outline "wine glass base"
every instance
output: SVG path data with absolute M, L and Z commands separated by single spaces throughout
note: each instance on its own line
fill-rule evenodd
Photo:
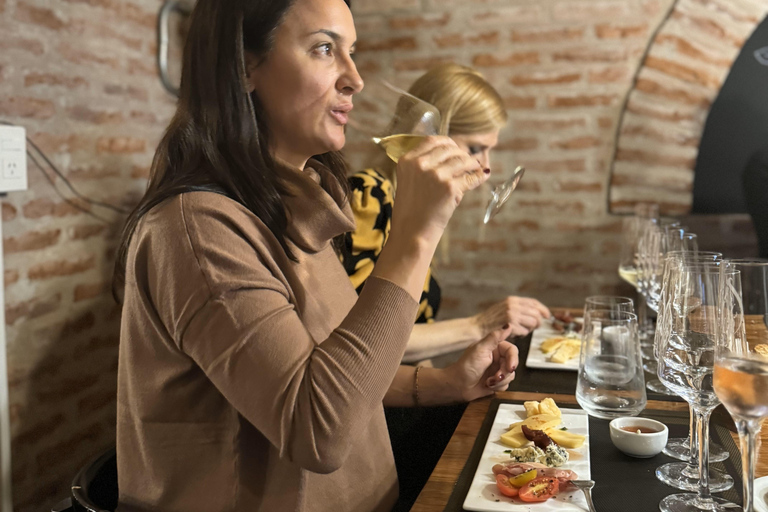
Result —
M 651 391 L 660 394 L 672 396 L 675 396 L 676 394 L 663 385 L 659 379 L 651 379 L 646 382 L 646 388 Z
M 690 457 L 690 437 L 684 438 L 670 438 L 662 452 L 666 455 L 682 461 L 689 461 Z M 718 444 L 710 442 L 709 448 L 710 462 L 722 462 L 728 459 L 730 455 L 728 451 Z
M 709 512 L 741 511 L 741 506 L 735 504 L 721 498 L 714 497 L 704 500 L 700 498 L 697 494 L 689 494 L 674 494 L 666 497 L 660 502 L 659 507 L 661 512 L 696 512 L 711 511 Z
M 689 468 L 688 463 L 682 462 L 663 464 L 656 469 L 656 477 L 665 484 L 678 489 L 688 491 L 697 491 L 699 487 L 699 481 L 698 468 Z M 733 479 L 725 473 L 710 467 L 710 493 L 723 492 L 733 487 Z M 685 474 L 690 472 L 690 476 Z
M 656 360 L 646 360 L 648 361 L 644 361 L 643 366 L 644 371 L 651 374 L 651 375 L 656 376 L 657 374 L 658 368 L 658 364 Z

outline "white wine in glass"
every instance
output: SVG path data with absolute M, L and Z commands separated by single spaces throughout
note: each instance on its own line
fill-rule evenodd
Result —
M 633 265 L 621 265 L 618 271 L 620 278 L 637 289 L 637 268 Z
M 397 163 L 402 156 L 417 147 L 426 136 L 424 135 L 402 134 L 394 134 L 383 137 L 372 137 L 373 142 L 377 144 L 385 151 L 387 155 L 393 162 Z

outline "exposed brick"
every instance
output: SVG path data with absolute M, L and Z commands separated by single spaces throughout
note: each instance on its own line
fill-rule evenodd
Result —
M 572 150 L 577 149 L 583 149 L 597 147 L 603 145 L 603 140 L 593 136 L 582 136 L 569 139 L 552 142 L 550 145 L 551 148 L 556 149 Z
M 535 72 L 533 73 L 517 74 L 512 76 L 509 80 L 510 83 L 517 86 L 540 85 L 551 85 L 564 84 L 578 82 L 581 78 L 581 73 L 576 72 L 572 73 L 546 72 Z
M 625 124 L 621 130 L 621 135 L 631 136 L 635 136 L 658 141 L 658 142 L 667 143 L 671 142 L 679 146 L 698 147 L 700 139 L 699 135 L 688 134 L 677 132 L 664 131 L 656 129 L 648 123 L 640 124 Z
M 102 224 L 91 224 L 89 225 L 82 225 L 74 227 L 72 233 L 72 239 L 76 240 L 80 240 L 90 238 L 98 235 L 102 233 L 106 230 L 106 225 Z
M 39 280 L 63 276 L 68 276 L 84 272 L 96 267 L 96 263 L 95 256 L 91 255 L 85 256 L 70 260 L 57 260 L 35 265 L 30 268 L 28 272 L 28 276 L 30 280 Z
M 595 106 L 606 106 L 615 104 L 618 100 L 618 96 L 614 94 L 598 94 L 596 95 L 584 95 L 564 96 L 554 95 L 548 97 L 548 105 L 553 108 L 560 107 L 572 107 Z
M 636 89 L 645 93 L 663 97 L 679 103 L 686 103 L 689 105 L 695 105 L 701 107 L 705 107 L 709 106 L 711 102 L 710 98 L 694 92 L 688 88 L 683 88 L 675 89 L 662 85 L 656 81 L 645 78 L 640 78 L 635 85 Z
M 103 87 L 106 94 L 113 95 L 127 96 L 133 99 L 146 102 L 149 96 L 147 90 L 145 89 L 130 85 L 118 84 L 107 84 Z
M 451 13 L 443 12 L 445 13 L 427 13 L 416 16 L 396 16 L 390 17 L 388 21 L 390 28 L 397 30 L 402 29 L 409 29 L 443 27 L 447 25 L 451 19 Z
M 506 150 L 517 151 L 532 150 L 538 148 L 539 142 L 537 138 L 531 137 L 519 137 L 500 141 L 494 150 Z
M 95 144 L 91 138 L 77 134 L 70 133 L 66 135 L 58 135 L 42 132 L 36 132 L 27 136 L 32 140 L 45 152 L 55 153 L 64 151 L 69 152 L 74 152 L 86 150 L 92 150 Z
M 632 12 L 630 7 L 631 3 L 620 0 L 604 1 L 586 1 L 564 0 L 553 4 L 553 16 L 556 21 L 586 21 L 590 22 L 594 20 L 615 19 L 629 16 Z
M 130 120 L 153 125 L 158 123 L 158 119 L 156 115 L 152 113 L 148 112 L 136 111 L 131 111 L 129 115 L 130 116 Z
M 595 232 L 617 234 L 622 232 L 622 223 L 614 221 L 599 225 L 595 225 L 591 224 L 587 225 L 565 222 L 558 222 L 556 225 L 556 229 L 561 232 L 574 232 L 578 233 L 591 232 Z
M 532 118 L 530 119 L 514 119 L 514 125 L 516 129 L 524 130 L 547 131 L 552 131 L 567 130 L 573 128 L 586 126 L 586 118 Z
M 393 37 L 375 40 L 362 39 L 357 41 L 357 52 L 363 52 L 390 51 L 404 51 L 416 49 L 418 45 L 415 38 L 411 36 L 403 36 L 401 37 Z
M 565 159 L 563 160 L 526 160 L 524 164 L 526 168 L 536 172 L 558 173 L 563 172 L 582 172 L 586 170 L 586 161 L 583 159 Z
M 4 252 L 8 254 L 27 251 L 39 250 L 57 244 L 60 238 L 61 233 L 60 229 L 43 231 L 29 231 L 17 237 L 6 237 L 3 242 Z
M 116 177 L 120 176 L 120 170 L 116 167 L 99 167 L 91 166 L 89 167 L 78 167 L 70 169 L 67 173 L 67 177 L 71 180 L 100 180 L 100 179 Z
M 149 58 L 142 59 L 130 58 L 128 61 L 128 65 L 127 70 L 130 75 L 137 75 L 135 74 L 157 77 L 158 73 L 155 62 Z
M 639 115 L 666 121 L 692 121 L 697 117 L 695 113 L 691 111 L 681 111 L 678 106 L 670 107 L 663 105 L 636 102 L 631 99 L 627 107 L 627 112 Z
M 22 210 L 25 217 L 31 219 L 38 219 L 46 216 L 63 217 L 82 213 L 82 211 L 71 204 L 66 202 L 55 202 L 46 198 L 41 198 L 30 201 L 23 206 Z M 73 199 L 72 201 L 88 211 L 88 205 L 77 199 Z
M 67 321 L 62 330 L 62 336 L 69 336 L 75 334 L 81 333 L 92 328 L 95 324 L 95 317 L 93 311 L 87 311 L 81 315 Z
M 463 250 L 473 252 L 481 251 L 498 252 L 502 252 L 506 251 L 508 247 L 506 241 L 502 240 L 481 242 L 474 239 L 454 239 L 450 243 Z
M 0 50 L 10 50 L 10 49 L 26 51 L 38 56 L 42 55 L 44 52 L 44 46 L 42 42 L 38 40 L 15 36 L 11 37 L 0 37 Z
M 131 170 L 131 178 L 140 178 L 145 179 L 149 177 L 150 171 L 150 166 L 142 166 L 134 165 Z
M 471 17 L 470 24 L 477 26 L 483 26 L 500 25 L 507 26 L 511 24 L 515 25 L 535 23 L 543 21 L 547 18 L 547 14 L 542 6 L 535 5 L 524 5 L 498 8 L 477 13 Z
M 721 24 L 710 17 L 692 15 L 691 13 L 684 13 L 679 10 L 674 10 L 671 16 L 671 19 L 679 21 L 691 26 L 701 32 L 698 36 L 709 36 L 720 42 L 724 42 L 728 43 L 734 48 L 741 48 L 744 43 L 744 38 L 732 34 Z
M 17 208 L 13 205 L 4 201 L 2 204 L 2 220 L 6 222 L 15 219 L 17 215 Z
M 58 308 L 61 302 L 61 294 L 57 293 L 49 296 L 41 297 L 37 297 L 17 303 L 7 304 L 5 310 L 6 325 L 13 325 L 18 319 L 26 317 L 29 318 L 36 318 L 54 311 Z
M 601 39 L 614 39 L 637 38 L 642 38 L 648 36 L 648 27 L 646 24 L 624 25 L 605 24 L 599 24 L 595 26 L 595 32 L 597 37 Z
M 398 71 L 424 71 L 439 64 L 453 62 L 453 58 L 445 56 L 435 56 L 430 57 L 407 59 L 398 59 L 393 62 L 394 69 Z
M 540 61 L 539 52 L 516 52 L 503 57 L 497 57 L 496 55 L 487 53 L 475 55 L 472 60 L 473 65 L 479 67 L 506 67 L 517 66 L 527 64 L 538 64 Z
M 476 46 L 485 45 L 496 45 L 499 41 L 499 31 L 491 31 L 472 35 L 461 33 L 454 33 L 434 36 L 433 40 L 439 48 L 458 47 L 466 45 Z
M 103 282 L 77 285 L 74 291 L 74 302 L 77 302 L 97 297 L 107 293 L 110 291 L 110 284 Z
M 695 158 L 689 157 L 683 157 L 671 155 L 666 155 L 657 151 L 651 152 L 652 151 L 634 150 L 619 148 L 616 154 L 616 161 L 624 161 L 640 163 L 648 165 L 658 165 L 676 167 L 680 167 L 688 169 L 693 169 L 695 162 Z
M 80 105 L 68 109 L 69 116 L 73 119 L 95 124 L 109 124 L 122 123 L 124 119 L 121 111 L 111 111 L 95 110 L 85 106 Z
M 18 282 L 20 276 L 18 271 L 13 269 L 5 269 L 4 272 L 4 284 L 6 287 Z
M 0 115 L 14 117 L 20 117 L 38 119 L 50 119 L 55 113 L 55 107 L 53 102 L 49 100 L 19 96 L 0 96 Z
M 76 34 L 81 37 L 93 39 L 98 38 L 107 39 L 111 39 L 119 42 L 122 47 L 126 47 L 134 50 L 139 51 L 143 48 L 144 42 L 142 39 L 125 35 L 111 28 L 111 24 L 105 24 L 85 19 L 81 19 L 72 21 L 69 31 L 72 34 Z
M 17 2 L 16 9 L 15 19 L 22 22 L 35 24 L 53 30 L 60 30 L 67 26 L 67 23 L 63 20 L 52 10 L 35 6 L 24 2 Z
M 518 250 L 523 253 L 540 252 L 548 253 L 549 252 L 555 253 L 570 252 L 582 252 L 586 247 L 580 242 L 573 243 L 551 242 L 543 242 L 520 240 Z
M 694 68 L 671 60 L 654 57 L 649 55 L 646 59 L 644 65 L 650 69 L 655 69 L 663 73 L 687 82 L 704 86 L 715 90 L 719 89 L 721 82 L 720 78 L 711 75 L 699 68 Z
M 119 59 L 112 57 L 98 55 L 89 51 L 85 50 L 80 47 L 74 47 L 66 43 L 61 43 L 57 49 L 59 54 L 66 60 L 75 64 L 82 65 L 96 64 L 108 67 L 118 71 L 121 67 Z M 105 54 L 107 50 L 102 50 Z M 107 55 L 113 55 L 111 53 Z
M 591 83 L 601 84 L 608 83 L 618 83 L 629 82 L 630 77 L 629 70 L 626 66 L 617 66 L 613 67 L 608 67 L 598 70 L 590 70 L 588 76 L 588 81 Z
M 578 40 L 583 38 L 584 32 L 584 28 L 564 28 L 560 29 L 522 29 L 512 30 L 511 37 L 512 42 L 543 42 L 547 43 Z
M 626 50 L 620 49 L 602 49 L 598 47 L 583 47 L 581 48 L 570 48 L 554 52 L 552 55 L 553 60 L 557 62 L 625 62 L 627 58 L 627 54 Z
M 732 63 L 730 59 L 718 56 L 712 52 L 695 46 L 694 43 L 689 40 L 679 36 L 671 34 L 662 34 L 657 35 L 655 43 L 657 45 L 671 44 L 675 46 L 677 52 L 688 57 L 704 62 L 710 63 L 723 67 L 730 67 Z
M 552 200 L 541 200 L 519 199 L 516 203 L 522 208 L 527 208 L 544 213 L 544 212 L 555 213 L 566 215 L 579 214 L 583 214 L 585 210 L 585 206 L 582 202 L 570 200 L 565 202 Z
M 592 182 L 588 183 L 569 181 L 562 181 L 562 180 L 557 183 L 556 188 L 561 191 L 566 192 L 602 192 L 605 184 Z
M 30 72 L 24 76 L 24 85 L 27 87 L 31 87 L 39 85 L 62 86 L 69 89 L 84 88 L 88 88 L 88 82 L 85 78 L 78 76 L 71 76 L 67 74 L 61 74 L 34 72 Z
M 97 152 L 116 153 L 140 153 L 146 151 L 146 140 L 127 137 L 102 137 L 97 140 Z
M 529 96 L 510 95 L 503 98 L 504 104 L 507 109 L 531 109 L 536 107 L 537 101 L 535 96 Z
M 601 117 L 597 119 L 598 123 L 598 127 L 604 129 L 610 129 L 614 127 L 615 121 L 613 118 L 609 117 Z

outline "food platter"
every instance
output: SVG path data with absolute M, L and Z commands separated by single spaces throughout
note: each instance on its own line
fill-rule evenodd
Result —
M 563 363 L 552 362 L 549 355 L 542 352 L 542 344 L 548 340 L 557 337 L 561 337 L 564 335 L 546 326 L 537 329 L 533 332 L 525 364 L 527 368 L 573 371 L 578 371 L 579 363 L 579 359 L 578 354 L 574 357 Z M 578 339 L 576 335 L 570 335 L 576 337 L 573 339 Z

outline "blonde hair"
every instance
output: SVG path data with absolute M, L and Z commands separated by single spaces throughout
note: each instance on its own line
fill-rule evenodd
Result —
M 412 95 L 431 104 L 437 108 L 441 116 L 440 135 L 464 135 L 484 133 L 503 128 L 507 122 L 507 113 L 502 99 L 496 90 L 478 71 L 462 65 L 447 63 L 432 68 L 415 81 L 408 91 Z M 394 170 L 395 166 L 390 160 L 383 160 L 376 169 L 395 185 L 396 179 Z

